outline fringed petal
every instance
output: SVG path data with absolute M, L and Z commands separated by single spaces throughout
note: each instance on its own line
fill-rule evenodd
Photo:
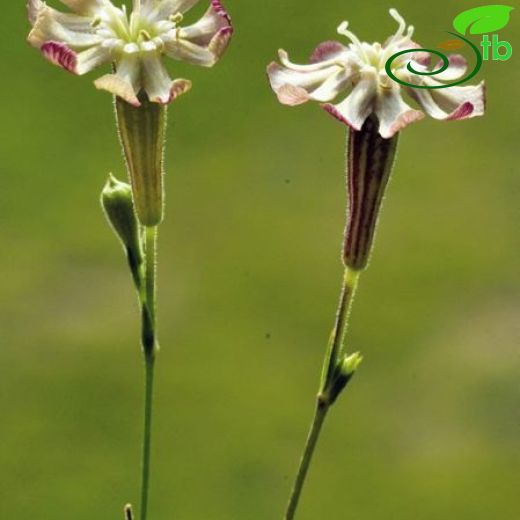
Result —
M 41 51 L 44 57 L 54 64 L 59 66 L 72 73 L 78 75 L 83 75 L 104 63 L 109 62 L 111 58 L 109 50 L 99 45 L 78 53 L 64 44 L 59 42 L 50 41 L 44 43 L 41 47 Z

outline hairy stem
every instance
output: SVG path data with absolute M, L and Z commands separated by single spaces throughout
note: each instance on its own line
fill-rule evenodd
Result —
M 157 347 L 156 328 L 156 257 L 157 227 L 145 227 L 145 253 L 146 257 L 144 298 L 143 305 L 143 344 L 145 363 L 145 388 L 144 411 L 144 431 L 143 440 L 142 463 L 141 501 L 140 520 L 147 520 L 150 475 L 152 430 L 152 415 L 155 356 Z
M 339 364 L 345 355 L 344 342 L 347 329 L 349 315 L 359 276 L 359 271 L 355 271 L 347 267 L 344 274 L 342 289 L 334 326 L 324 360 L 320 389 L 314 415 L 294 483 L 288 503 L 284 519 L 290 520 L 294 518 L 312 459 L 328 411 L 336 397 L 334 387 Z

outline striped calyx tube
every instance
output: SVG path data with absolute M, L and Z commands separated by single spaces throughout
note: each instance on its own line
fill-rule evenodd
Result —
M 394 161 L 399 133 L 387 139 L 383 138 L 379 133 L 379 124 L 376 116 L 372 114 L 366 120 L 360 130 L 349 129 L 347 148 L 347 171 L 348 203 L 343 258 L 345 265 L 355 271 L 360 271 L 366 268 L 369 260 L 381 205 Z

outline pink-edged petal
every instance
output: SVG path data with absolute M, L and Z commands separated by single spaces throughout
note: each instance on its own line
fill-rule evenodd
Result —
M 375 109 L 375 113 L 379 121 L 379 134 L 386 139 L 390 138 L 410 123 L 420 120 L 424 117 L 424 113 L 418 110 L 413 109 L 403 101 L 399 87 L 396 86 L 391 88 L 382 90 L 377 97 Z
M 63 68 L 68 71 L 75 74 L 77 65 L 77 53 L 66 45 L 62 43 L 53 41 L 48 41 L 41 46 L 41 52 L 46 59 L 52 63 Z
M 307 68 L 311 70 L 301 70 L 305 68 L 302 65 L 299 70 L 295 70 L 284 67 L 273 61 L 267 68 L 267 72 L 272 89 L 277 94 L 279 101 L 283 104 L 294 106 L 304 103 L 310 99 L 315 99 L 321 101 L 329 101 L 336 97 L 347 78 L 345 69 L 337 65 L 331 65 L 320 68 L 311 65 Z
M 480 84 L 468 86 L 457 86 L 440 89 L 427 89 L 407 88 L 408 93 L 413 97 L 427 114 L 436 119 L 443 120 L 455 120 L 471 118 L 483 115 L 485 110 L 485 85 L 483 81 Z M 430 78 L 423 78 L 422 83 L 431 86 L 441 84 Z
M 372 113 L 375 98 L 377 91 L 377 80 L 368 75 L 359 81 L 345 100 L 337 104 L 326 103 L 322 105 L 323 108 L 342 123 L 346 124 L 356 130 L 360 130 L 367 117 Z
M 186 93 L 191 89 L 192 85 L 191 80 L 182 79 L 177 79 L 173 81 L 170 90 L 170 103 L 176 99 L 181 95 Z
M 179 33 L 179 38 L 188 40 L 200 46 L 207 46 L 218 32 L 222 29 L 227 28 L 231 28 L 231 20 L 221 3 L 217 0 L 213 0 L 210 6 L 202 18 L 195 23 L 189 26 L 180 28 Z
M 123 57 L 117 64 L 116 72 L 112 74 L 107 74 L 97 79 L 94 83 L 96 87 L 101 90 L 105 90 L 123 99 L 132 105 L 138 107 L 140 103 L 137 96 L 141 88 L 141 69 L 138 57 L 134 55 Z
M 95 46 L 79 53 L 71 49 L 66 45 L 60 42 L 49 41 L 44 43 L 40 49 L 44 57 L 52 63 L 59 66 L 72 73 L 78 75 L 82 75 L 92 70 L 98 66 L 110 61 L 111 57 L 109 51 L 101 46 Z
M 211 67 L 215 65 L 226 49 L 229 43 L 233 30 L 231 27 L 225 27 L 216 34 L 207 46 L 202 46 L 183 39 L 177 39 L 165 43 L 164 49 L 166 54 L 173 59 L 185 61 L 194 64 L 206 67 Z
M 233 26 L 226 26 L 219 30 L 213 37 L 208 45 L 208 50 L 214 55 L 214 64 L 219 60 L 227 49 L 234 32 Z
M 314 50 L 310 57 L 310 63 L 317 63 L 322 62 L 327 60 L 336 59 L 348 53 L 348 48 L 339 42 L 335 41 L 325 41 L 317 46 Z
M 408 56 L 414 61 L 418 63 L 424 67 L 431 67 L 431 61 L 432 55 L 428 52 L 420 51 Z M 419 44 L 412 41 L 410 46 L 406 48 L 411 48 L 411 49 L 415 48 L 419 49 L 420 48 L 424 48 Z
M 442 82 L 447 81 L 452 81 L 460 78 L 466 73 L 467 67 L 467 62 L 465 58 L 461 55 L 456 54 L 452 54 L 448 56 L 448 68 L 444 71 L 431 77 Z M 440 59 L 432 70 L 434 71 L 440 69 L 443 63 Z
M 143 69 L 143 87 L 147 94 L 150 101 L 162 104 L 167 104 L 177 97 L 188 91 L 191 87 L 191 82 L 183 79 L 172 81 L 159 56 L 150 53 L 142 58 Z
M 167 43 L 166 48 L 167 54 L 176 59 L 181 59 L 205 66 L 213 66 L 226 50 L 233 33 L 233 29 L 230 18 L 219 0 L 212 0 L 210 7 L 199 21 L 189 26 L 179 29 L 175 40 Z
M 60 42 L 74 49 L 79 49 L 92 46 L 100 43 L 101 39 L 96 33 L 91 24 L 91 19 L 88 17 L 71 14 L 62 13 L 45 5 L 44 3 L 33 2 L 29 10 L 29 16 L 32 17 L 36 16 L 33 27 L 28 37 L 28 42 L 33 46 L 38 48 L 48 41 Z

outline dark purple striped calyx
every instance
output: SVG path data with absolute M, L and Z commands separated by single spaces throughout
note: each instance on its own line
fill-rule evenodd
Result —
M 376 116 L 372 115 L 365 122 L 359 131 L 350 129 L 348 139 L 347 173 L 348 195 L 348 206 L 343 257 L 345 265 L 355 270 L 362 270 L 367 266 L 371 252 L 375 231 L 384 194 L 393 165 L 398 139 L 398 133 L 388 139 L 382 138 L 378 130 L 379 124 Z

